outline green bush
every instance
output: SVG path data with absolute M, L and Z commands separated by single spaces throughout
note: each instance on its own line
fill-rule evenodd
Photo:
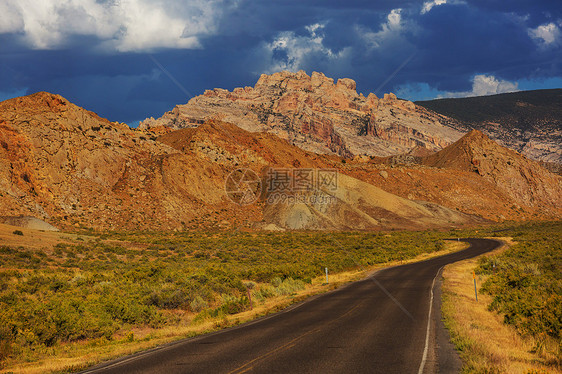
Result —
M 271 285 L 263 285 L 256 289 L 252 292 L 252 294 L 253 298 L 260 302 L 265 300 L 266 299 L 277 295 L 275 287 Z
M 305 288 L 305 285 L 303 281 L 299 280 L 295 280 L 291 278 L 286 278 L 282 283 L 277 286 L 275 291 L 279 295 L 290 295 Z
M 242 312 L 249 308 L 249 299 L 245 296 L 241 296 L 239 297 L 230 295 L 226 295 L 222 294 L 221 297 L 221 305 L 213 311 L 211 315 L 214 317 L 223 315 L 234 314 Z
M 483 285 L 482 291 L 494 296 L 489 308 L 503 314 L 505 323 L 515 326 L 522 334 L 528 334 L 535 337 L 541 334 L 546 334 L 556 339 L 562 339 L 562 223 L 553 223 L 537 227 L 533 225 L 517 229 L 513 235 L 517 235 L 518 243 L 499 256 L 483 257 L 480 261 L 477 272 L 482 274 L 491 275 Z
M 196 313 L 197 313 L 205 309 L 209 306 L 207 302 L 200 296 L 197 296 L 190 302 L 189 307 L 190 305 L 190 310 Z

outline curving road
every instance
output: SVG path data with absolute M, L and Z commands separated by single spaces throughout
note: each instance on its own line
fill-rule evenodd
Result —
M 433 296 L 434 290 L 439 293 L 439 287 L 434 287 L 440 269 L 447 264 L 476 256 L 494 249 L 501 245 L 497 241 L 482 239 L 464 239 L 472 245 L 465 250 L 421 262 L 384 269 L 370 277 L 325 294 L 266 318 L 214 333 L 182 341 L 97 366 L 82 373 L 350 373 L 445 373 L 458 371 L 458 360 L 452 348 L 448 347 L 447 336 L 440 325 L 438 295 Z

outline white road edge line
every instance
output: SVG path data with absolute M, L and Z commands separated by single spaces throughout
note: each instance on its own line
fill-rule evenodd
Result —
M 433 291 L 436 279 L 440 273 L 443 267 L 441 267 L 438 271 L 436 275 L 433 280 L 430 291 L 430 300 L 428 316 L 428 320 L 426 332 L 425 345 L 421 363 L 417 374 L 423 374 L 423 372 L 427 358 L 429 345 L 429 338 L 430 332 L 431 318 L 432 308 L 434 295 Z

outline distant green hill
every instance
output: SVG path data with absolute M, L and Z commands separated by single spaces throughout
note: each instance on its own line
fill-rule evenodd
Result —
M 448 125 L 460 130 L 468 131 L 473 128 L 483 131 L 495 140 L 508 147 L 518 151 L 530 158 L 543 162 L 544 166 L 556 173 L 562 174 L 562 89 L 550 89 L 546 90 L 536 90 L 486 96 L 448 99 L 439 99 L 428 101 L 418 101 L 416 104 L 454 119 Z
M 508 128 L 518 128 L 525 131 L 534 129 L 561 128 L 562 122 L 562 89 L 549 89 L 547 90 L 536 90 L 486 96 L 448 99 L 439 99 L 427 101 L 418 101 L 416 104 L 458 120 L 465 124 L 469 124 L 479 129 L 484 122 L 497 122 Z

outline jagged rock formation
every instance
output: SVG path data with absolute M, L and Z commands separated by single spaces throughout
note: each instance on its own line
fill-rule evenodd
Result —
M 140 124 L 140 129 L 146 129 L 165 126 L 175 129 L 195 127 L 210 119 L 220 119 L 252 132 L 266 132 L 274 134 L 304 149 L 318 153 L 332 153 L 347 157 L 362 155 L 384 156 L 405 153 L 415 148 L 422 148 L 432 151 L 440 150 L 460 138 L 461 132 L 444 125 L 449 119 L 404 100 L 399 100 L 393 93 L 385 94 L 381 100 L 371 93 L 366 97 L 356 92 L 356 82 L 346 78 L 336 81 L 316 71 L 310 77 L 303 71 L 292 73 L 284 71 L 270 75 L 262 75 L 254 87 L 236 88 L 231 92 L 223 89 L 208 90 L 202 95 L 194 98 L 184 105 L 179 105 L 158 119 L 148 118 Z

